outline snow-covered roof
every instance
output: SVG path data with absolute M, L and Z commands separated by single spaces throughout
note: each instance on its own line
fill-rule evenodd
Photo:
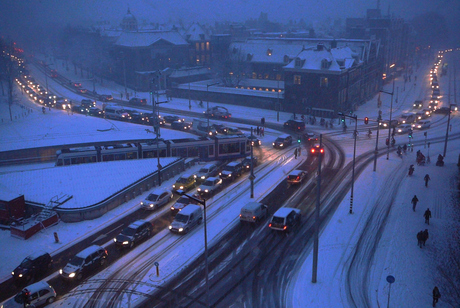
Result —
M 203 28 L 199 24 L 195 23 L 194 22 L 187 30 L 183 35 L 189 41 L 199 41 L 210 40 L 209 36 Z
M 125 32 L 120 35 L 116 43 L 117 46 L 132 47 L 147 47 L 152 45 L 161 40 L 166 41 L 174 45 L 188 45 L 185 39 L 176 31 L 153 31 L 149 32 Z
M 0 184 L 0 200 L 8 202 L 13 200 L 21 196 L 21 194 L 16 193 L 11 190 L 5 186 Z

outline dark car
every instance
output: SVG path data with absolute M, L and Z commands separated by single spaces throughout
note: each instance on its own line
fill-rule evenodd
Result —
M 215 107 L 210 107 L 210 108 L 203 112 L 205 116 L 210 117 L 220 118 L 223 119 L 227 119 L 231 117 L 231 113 L 229 112 L 227 108 L 220 106 L 213 106 Z
M 439 114 L 449 114 L 450 111 L 451 113 L 451 109 L 448 107 L 441 107 L 437 109 L 434 112 L 434 113 Z
M 61 277 L 66 280 L 81 280 L 84 276 L 100 267 L 104 266 L 106 262 L 108 255 L 107 251 L 102 247 L 97 245 L 93 245 L 80 252 L 69 261 L 64 268 L 59 271 Z
M 138 98 L 134 97 L 136 98 L 132 98 L 129 100 L 129 104 L 140 106 L 145 106 L 147 103 L 147 99 Z
M 224 126 L 226 125 L 220 124 L 212 124 L 212 128 L 216 130 L 219 134 L 227 134 L 228 127 Z
M 289 184 L 299 184 L 303 182 L 307 175 L 307 171 L 301 170 L 295 170 L 288 174 L 287 181 Z
M 249 135 L 251 136 L 248 136 L 248 140 L 251 144 L 252 146 L 257 147 L 261 146 L 261 140 L 259 140 L 257 136 L 253 135 Z
M 318 141 L 318 136 L 314 133 L 307 133 L 306 135 L 306 139 L 310 144 Z
M 413 105 L 413 108 L 422 109 L 423 107 L 423 101 L 421 100 L 416 100 Z
M 271 219 L 269 226 L 272 230 L 284 232 L 290 232 L 293 228 L 293 227 L 301 222 L 301 210 L 294 208 L 284 208 L 284 207 L 277 210 Z
M 37 278 L 39 274 L 43 274 L 47 272 L 47 270 L 51 268 L 52 264 L 52 259 L 49 253 L 35 253 L 25 258 L 18 267 L 16 267 L 12 273 L 13 279 L 18 282 L 22 281 L 27 282 L 33 278 Z
M 62 97 L 57 97 L 53 100 L 55 101 L 55 106 L 57 109 L 61 109 L 66 110 L 72 108 L 70 100 L 67 99 Z
M 178 122 L 180 121 L 175 121 L 171 123 L 171 128 L 173 129 L 186 131 L 191 129 L 191 123 L 183 122 L 184 121 Z
M 163 118 L 166 123 L 172 123 L 176 121 L 179 122 L 185 122 L 185 119 L 183 118 L 178 117 L 180 116 L 170 115 L 165 115 Z
M 311 148 L 310 149 L 310 153 L 313 155 L 317 155 L 321 154 L 324 155 L 324 148 L 322 147 L 318 144 L 313 144 Z
M 143 220 L 139 220 L 134 222 L 127 227 L 118 235 L 114 239 L 115 244 L 117 248 L 132 248 L 136 244 L 141 241 L 148 238 L 152 235 L 153 229 L 153 225 L 149 221 Z
M 285 134 L 280 136 L 273 142 L 273 147 L 279 149 L 285 148 L 292 144 L 292 136 Z
M 249 156 L 242 161 L 243 169 L 243 171 L 250 171 L 251 165 L 251 157 Z M 254 169 L 258 164 L 258 158 L 255 156 L 254 155 L 252 160 L 253 164 Z
M 98 97 L 100 101 L 106 102 L 109 101 L 113 100 L 113 96 L 110 94 L 100 94 Z
M 223 168 L 219 175 L 222 180 L 225 180 L 232 181 L 238 177 L 241 176 L 242 172 L 242 164 L 239 162 L 231 162 L 224 166 Z
M 88 115 L 99 117 L 103 117 L 104 114 L 102 110 L 96 107 L 91 107 L 90 109 L 89 107 Z
M 143 124 L 143 114 L 135 110 L 133 110 L 125 109 L 125 110 L 128 114 L 128 120 L 133 123 Z
M 96 101 L 94 101 L 90 99 L 82 99 L 81 102 L 81 106 L 85 106 L 84 107 L 89 109 L 91 107 L 95 107 L 96 105 Z
M 83 88 L 80 88 L 76 90 L 79 91 L 77 92 L 84 94 L 88 92 L 88 90 Z
M 291 119 L 284 123 L 284 127 L 292 130 L 298 132 L 305 130 L 305 124 L 303 121 L 297 120 L 293 120 Z
M 83 106 L 72 106 L 72 111 L 77 113 L 84 114 L 88 113 L 89 110 L 90 109 Z

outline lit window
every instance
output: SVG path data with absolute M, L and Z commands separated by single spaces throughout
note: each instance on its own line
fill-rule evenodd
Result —
M 299 75 L 294 75 L 294 84 L 296 85 L 300 85 L 301 83 L 301 76 Z
M 320 77 L 320 87 L 328 87 L 328 78 L 326 77 Z

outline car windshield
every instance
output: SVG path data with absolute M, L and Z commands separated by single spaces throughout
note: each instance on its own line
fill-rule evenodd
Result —
M 281 224 L 283 224 L 285 219 L 283 218 L 285 217 L 278 217 L 274 216 L 272 220 L 272 223 Z
M 122 232 L 122 234 L 128 236 L 132 236 L 136 233 L 136 229 L 135 229 L 129 227 L 125 228 Z
M 278 138 L 274 141 L 277 142 L 283 142 L 284 140 L 284 138 Z
M 201 168 L 199 171 L 199 173 L 208 173 L 208 169 L 206 168 Z
M 21 292 L 20 292 L 14 297 L 14 301 L 17 303 L 22 304 L 24 303 L 24 298 L 22 290 Z
M 77 267 L 82 265 L 84 261 L 84 259 L 80 257 L 76 256 L 69 262 L 70 265 L 77 266 Z
M 158 195 L 156 194 L 150 194 L 147 198 L 148 201 L 156 201 L 158 199 Z
M 183 223 L 186 223 L 188 220 L 188 216 L 184 215 L 183 215 L 179 213 L 179 214 L 176 215 L 175 220 L 175 221 Z
M 192 201 L 187 197 L 182 197 L 178 199 L 176 203 L 184 204 L 188 204 Z
M 223 170 L 228 171 L 234 171 L 235 170 L 235 166 L 225 166 Z
M 214 184 L 214 182 L 210 180 L 206 180 L 203 184 L 203 186 L 213 186 Z
M 27 257 L 21 262 L 20 267 L 25 268 L 30 267 L 32 264 L 31 258 L 29 257 Z
M 182 178 L 180 178 L 175 182 L 183 184 L 187 183 L 188 179 L 189 178 L 180 177 Z

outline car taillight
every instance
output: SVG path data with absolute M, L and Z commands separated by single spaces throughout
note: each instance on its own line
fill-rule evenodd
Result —
M 270 223 L 269 226 L 270 227 L 273 225 Z
M 311 153 L 315 153 L 315 149 L 313 147 L 311 150 Z
M 255 216 L 252 217 L 254 221 L 256 218 Z
M 297 176 L 296 180 L 300 180 L 300 178 L 301 177 Z
M 287 226 L 285 226 L 284 225 L 283 230 L 286 230 L 287 228 Z

